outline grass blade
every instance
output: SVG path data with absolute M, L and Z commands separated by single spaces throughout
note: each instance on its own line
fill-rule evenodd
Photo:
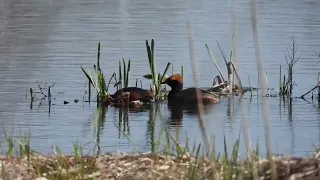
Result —
M 126 63 L 124 59 L 122 59 L 123 65 L 123 81 L 122 85 L 124 85 L 121 87 L 125 88 L 127 74 L 125 73 L 127 73 L 126 68 Z
M 94 87 L 96 88 L 93 78 L 92 79 L 91 74 L 90 76 L 82 66 L 81 68 L 82 70 L 89 81 L 93 86 Z
M 157 75 L 156 68 L 155 58 L 154 49 L 154 41 L 152 38 L 151 43 L 151 49 L 152 57 L 151 55 L 152 59 L 152 74 L 154 74 L 155 75 L 154 80 L 155 80 L 154 84 L 157 85 L 158 83 L 157 84 L 158 80 L 157 82 L 158 78 L 155 76 Z
M 129 58 L 128 62 L 127 75 L 126 79 L 126 83 L 125 87 L 128 87 L 129 85 L 129 74 L 131 67 L 131 61 Z
M 97 60 L 97 68 L 100 72 L 101 71 L 100 66 L 100 42 L 98 43 L 98 47 Z
M 160 82 L 160 83 L 163 82 L 163 81 L 168 70 L 171 64 L 172 63 L 168 62 L 166 67 L 161 77 Z
M 183 80 L 184 76 L 183 78 L 184 75 L 184 68 L 185 67 L 181 66 L 181 75 Z
M 122 71 L 121 66 L 121 62 L 119 59 L 119 78 L 120 84 L 119 82 L 120 86 L 120 90 L 122 87 Z M 118 88 L 117 87 L 117 89 L 118 89 Z

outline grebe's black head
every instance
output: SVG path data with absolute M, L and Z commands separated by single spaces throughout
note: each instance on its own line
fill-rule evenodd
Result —
M 181 76 L 179 75 L 181 74 L 175 74 L 173 75 L 168 78 L 163 82 L 160 83 L 162 84 L 166 84 L 171 87 L 171 91 L 181 91 L 183 88 L 183 80 Z

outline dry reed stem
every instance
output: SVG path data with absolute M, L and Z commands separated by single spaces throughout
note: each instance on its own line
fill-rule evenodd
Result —
M 243 130 L 246 146 L 246 147 L 249 151 L 250 141 L 251 141 L 250 138 L 248 127 L 248 125 L 246 113 L 245 106 L 243 102 L 243 101 L 240 100 L 241 104 L 240 103 L 242 110 L 242 115 L 244 131 Z M 235 63 L 239 71 L 239 67 L 237 63 L 238 61 L 237 47 L 237 43 L 236 38 L 233 38 L 232 45 L 233 43 L 233 55 Z M 236 23 L 235 6 L 235 1 L 237 0 L 233 0 L 232 17 L 232 22 L 233 32 L 237 31 L 236 30 Z
M 250 141 L 251 143 L 249 131 L 248 124 L 246 109 L 244 102 L 241 98 L 240 100 L 240 104 L 242 111 L 242 120 L 243 134 L 249 158 L 252 160 L 254 159 L 254 156 L 252 151 L 250 147 Z M 233 55 L 235 64 L 239 72 L 240 72 L 240 70 L 238 60 L 238 53 L 237 38 L 233 38 L 232 44 L 233 46 Z M 232 7 L 232 25 L 233 33 L 237 32 L 236 31 L 236 14 L 235 10 L 236 6 L 236 0 L 233 0 Z M 253 175 L 254 179 L 258 179 L 258 176 L 257 171 L 253 171 Z
M 192 26 L 189 21 L 187 22 L 188 34 L 189 46 L 189 50 L 192 66 L 193 72 L 193 76 L 196 88 L 200 88 L 199 87 L 199 74 L 197 61 L 195 55 L 194 45 L 193 42 L 194 42 L 193 35 Z M 198 115 L 198 117 L 200 128 L 202 132 L 206 148 L 208 151 L 209 153 L 209 140 L 207 134 L 205 122 L 202 116 L 204 111 L 203 107 L 203 103 L 201 99 L 200 98 L 200 91 L 201 90 L 197 89 L 196 94 L 197 92 L 198 109 L 199 113 L 197 113 Z
M 269 122 L 269 118 L 268 99 L 264 97 L 267 93 L 266 84 L 266 78 L 263 74 L 262 59 L 261 61 L 260 51 L 259 40 L 257 28 L 257 15 L 256 4 L 256 0 L 251 0 L 251 18 L 252 24 L 253 36 L 255 44 L 255 51 L 257 58 L 258 71 L 260 83 L 260 88 L 262 92 L 261 99 L 263 107 L 264 126 L 265 130 L 265 135 L 267 150 L 269 161 L 272 168 L 272 179 L 276 179 L 274 178 L 277 177 L 274 164 L 272 158 L 272 153 L 270 135 Z

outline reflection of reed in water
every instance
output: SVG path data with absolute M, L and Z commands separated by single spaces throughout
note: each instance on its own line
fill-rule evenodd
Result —
M 233 102 L 234 104 L 234 98 L 232 97 L 228 97 L 227 112 L 226 114 L 230 121 L 232 121 L 234 118 L 234 107 Z
M 101 151 L 100 144 L 100 137 L 102 133 L 104 128 L 104 124 L 106 116 L 106 115 L 108 108 L 104 106 L 98 106 L 97 109 L 95 116 L 95 120 L 96 124 L 95 128 L 96 132 L 94 132 L 96 140 L 97 154 L 97 155 L 100 154 L 100 149 Z
M 124 106 L 124 107 L 119 108 L 119 118 L 118 127 L 119 131 L 118 133 L 118 137 L 121 138 L 121 128 L 123 133 L 126 133 L 126 136 L 129 136 L 130 134 L 129 117 L 129 108 Z
M 149 110 L 149 119 L 147 123 L 147 129 L 146 136 L 147 142 L 150 138 L 151 152 L 155 152 L 156 148 L 155 132 L 156 122 L 156 118 L 157 116 L 160 112 L 160 104 L 158 103 L 154 103 L 156 104 L 151 104 Z
M 117 127 L 119 131 L 118 132 L 118 138 L 121 138 L 121 134 L 127 136 L 125 137 L 129 137 L 130 133 L 130 128 L 129 121 L 130 113 L 137 113 L 144 112 L 149 110 L 151 105 L 149 104 L 143 104 L 145 105 L 133 106 L 121 106 L 117 108 L 118 110 L 118 125 L 115 124 Z

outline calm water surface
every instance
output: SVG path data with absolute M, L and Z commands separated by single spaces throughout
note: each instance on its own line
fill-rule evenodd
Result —
M 123 58 L 132 60 L 131 85 L 135 84 L 134 80 L 138 78 L 143 80 L 143 86 L 148 87 L 150 81 L 142 79 L 142 75 L 149 73 L 145 43 L 145 40 L 155 39 L 157 65 L 158 71 L 163 71 L 168 61 L 174 64 L 173 72 L 180 72 L 180 66 L 185 65 L 185 86 L 193 86 L 192 70 L 189 55 L 186 21 L 190 20 L 193 25 L 196 53 L 201 71 L 201 86 L 208 87 L 218 73 L 203 44 L 208 44 L 225 74 L 226 68 L 216 43 L 217 39 L 227 55 L 232 46 L 231 3 L 221 0 L 215 1 L 203 0 L 199 1 L 179 0 L 173 2 L 168 0 L 158 1 L 129 0 L 107 1 L 60 0 L 56 1 L 14 0 L 10 1 L 0 0 L 0 79 L 0 119 L 6 130 L 15 136 L 31 131 L 32 138 L 31 145 L 35 150 L 43 152 L 52 152 L 52 145 L 59 145 L 63 152 L 71 153 L 72 142 L 77 141 L 81 144 L 90 143 L 85 147 L 92 148 L 92 141 L 100 134 L 100 144 L 102 151 L 119 151 L 132 152 L 134 149 L 128 137 L 140 151 L 151 151 L 151 139 L 158 139 L 163 128 L 169 126 L 171 131 L 180 133 L 179 140 L 184 143 L 187 135 L 191 142 L 201 142 L 201 135 L 196 115 L 189 113 L 183 113 L 183 118 L 173 123 L 171 119 L 172 115 L 165 104 L 159 105 L 155 129 L 151 128 L 150 118 L 156 109 L 126 112 L 119 112 L 119 109 L 109 108 L 105 113 L 103 127 L 97 128 L 97 105 L 83 102 L 86 89 L 86 80 L 79 66 L 91 69 L 96 59 L 96 44 L 101 41 L 101 66 L 108 78 L 118 69 L 118 60 Z M 313 87 L 316 83 L 319 64 L 315 52 L 320 51 L 320 3 L 315 0 L 301 1 L 258 1 L 259 21 L 259 31 L 264 69 L 268 74 L 269 86 L 278 89 L 279 65 L 285 65 L 284 52 L 290 42 L 293 33 L 299 46 L 297 50 L 303 54 L 295 67 L 295 80 L 298 85 L 294 90 L 294 95 L 299 96 Z M 297 99 L 293 100 L 291 109 L 277 98 L 271 98 L 269 102 L 270 125 L 272 145 L 274 152 L 301 156 L 311 153 L 314 149 L 312 145 L 320 145 L 320 135 L 319 110 L 316 104 Z M 233 102 L 223 98 L 221 103 L 209 108 L 205 115 L 209 134 L 216 137 L 218 151 L 223 150 L 223 134 L 225 134 L 230 147 L 240 133 L 242 137 L 241 124 L 242 111 L 237 97 Z M 248 76 L 252 86 L 257 86 L 257 67 L 251 28 L 249 0 L 239 0 L 236 5 L 239 68 L 243 83 L 249 85 Z M 255 145 L 258 140 L 262 150 L 265 144 L 262 108 L 260 100 L 245 97 L 246 113 L 248 119 L 251 139 Z M 37 81 L 52 84 L 56 82 L 51 91 L 53 96 L 50 116 L 48 112 L 48 104 L 46 100 L 40 105 L 36 102 L 30 111 L 28 88 L 33 88 L 38 92 Z M 4 143 L 4 131 L 0 132 L 0 140 Z M 74 103 L 73 99 L 79 99 L 80 103 Z M 241 153 L 245 153 L 243 143 Z M 63 101 L 70 101 L 65 106 Z M 41 98 L 39 92 L 36 97 Z

